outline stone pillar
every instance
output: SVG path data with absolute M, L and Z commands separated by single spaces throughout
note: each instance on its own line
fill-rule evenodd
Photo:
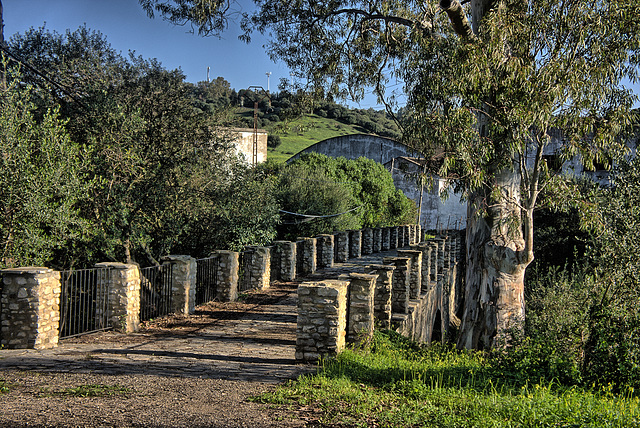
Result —
M 412 224 L 410 225 L 409 226 L 409 244 L 407 245 L 414 245 L 416 242 L 416 233 L 415 226 L 416 225 Z
M 296 274 L 296 247 L 295 243 L 288 241 L 275 241 L 273 244 L 273 251 L 271 261 L 271 266 L 272 278 L 284 281 L 291 281 L 295 280 Z
M 349 240 L 350 244 L 349 251 L 349 258 L 360 258 L 362 254 L 362 230 L 353 230 L 349 232 Z
M 393 273 L 395 266 L 387 265 L 371 265 L 367 267 L 371 274 L 377 275 L 376 286 L 374 297 L 374 317 L 381 327 L 387 329 L 391 327 L 391 319 L 392 309 L 391 300 Z
M 228 302 L 237 300 L 238 295 L 239 265 L 239 253 L 231 251 L 221 250 L 217 250 L 212 254 L 218 255 L 219 259 L 217 276 L 218 280 L 216 297 L 219 301 Z
M 416 224 L 418 225 L 415 225 L 416 229 L 416 244 L 422 243 L 424 239 L 424 236 L 422 228 L 420 224 Z
M 349 251 L 350 247 L 349 242 L 349 232 L 345 231 L 335 233 L 335 250 L 336 248 L 335 257 L 335 261 L 340 263 L 345 262 L 349 259 Z
M 109 292 L 109 317 L 111 326 L 127 333 L 139 331 L 140 321 L 140 296 L 141 292 L 140 271 L 137 265 L 112 262 L 105 262 L 95 264 L 95 268 L 107 268 L 111 269 L 111 275 L 108 286 Z
M 380 252 L 382 249 L 382 228 L 376 228 L 372 230 L 374 234 L 373 239 L 373 252 L 376 253 Z
M 402 226 L 397 226 L 397 247 L 395 248 L 401 248 L 405 246 L 404 241 L 405 243 L 404 234 L 405 230 L 404 225 L 400 225 Z
M 398 248 L 398 241 L 399 243 L 398 237 L 398 233 L 399 227 L 397 226 L 394 226 L 390 227 L 390 238 L 389 249 L 394 249 Z
M 432 288 L 437 284 L 438 274 L 438 251 L 439 245 L 435 238 L 433 238 L 428 241 L 428 244 L 431 250 L 430 253 L 430 276 L 429 280 Z
M 411 247 L 413 249 L 422 252 L 422 260 L 421 283 L 421 293 L 425 293 L 431 288 L 430 283 L 430 277 L 431 255 L 431 248 L 428 243 L 423 242 Z
M 351 273 L 350 276 L 349 299 L 349 303 L 347 327 L 347 342 L 352 343 L 359 343 L 368 342 L 373 337 L 374 327 L 374 294 L 377 277 L 376 275 L 367 274 Z
M 383 263 L 395 266 L 396 268 L 393 273 L 392 294 L 392 312 L 397 313 L 404 314 L 408 313 L 409 303 L 409 277 L 411 266 L 410 267 L 411 262 L 410 258 L 402 257 L 384 257 Z
M 382 229 L 382 246 L 381 250 L 384 251 L 388 251 L 390 248 L 390 238 L 391 228 L 387 227 L 386 227 Z
M 295 359 L 302 361 L 311 362 L 327 357 L 333 357 L 343 350 L 345 346 L 347 317 L 347 297 L 349 282 L 340 280 L 328 280 L 320 282 L 304 282 L 298 286 L 298 309 Z
M 317 237 L 317 260 L 318 268 L 329 268 L 333 267 L 335 250 L 334 247 L 334 235 L 328 234 L 324 234 Z
M 411 259 L 409 279 L 410 288 L 409 299 L 416 299 L 419 297 L 421 288 L 422 280 L 421 278 L 422 274 L 422 252 L 414 250 L 398 250 L 398 257 L 407 257 Z
M 364 255 L 368 255 L 373 253 L 373 229 L 369 228 L 366 228 L 362 230 L 362 254 Z
M 25 267 L 2 270 L 3 285 L 0 298 L 2 308 L 1 321 L 1 343 L 4 347 L 16 349 L 31 348 L 40 349 L 56 347 L 58 343 L 60 315 L 60 296 L 61 290 L 60 273 L 44 267 Z
M 243 283 L 241 289 L 244 290 L 248 290 L 255 289 L 260 290 L 269 288 L 270 285 L 271 253 L 268 247 L 249 246 L 245 248 L 244 272 L 242 280 Z
M 196 290 L 196 286 L 197 264 L 195 259 L 186 255 L 171 255 L 162 258 L 163 265 L 173 264 L 172 277 L 172 299 L 173 305 L 172 312 L 180 314 L 191 314 L 195 312 Z
M 317 266 L 317 242 L 316 238 L 298 238 L 298 255 L 300 263 L 299 267 L 301 274 L 311 274 L 315 273 Z
M 403 238 L 404 238 L 402 247 L 408 247 L 411 243 L 411 236 L 410 238 L 411 226 L 409 225 L 404 225 L 402 226 L 403 230 Z

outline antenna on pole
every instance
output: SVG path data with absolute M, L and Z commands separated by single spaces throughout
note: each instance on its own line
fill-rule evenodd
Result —
M 270 79 L 270 75 L 273 73 L 269 72 L 264 73 L 266 74 L 267 78 L 267 92 L 269 92 L 270 88 L 269 89 Z

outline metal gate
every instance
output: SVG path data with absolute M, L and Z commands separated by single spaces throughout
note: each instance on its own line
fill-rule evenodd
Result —
M 196 305 L 200 305 L 212 301 L 216 298 L 218 281 L 219 256 L 212 256 L 214 257 L 200 259 L 196 260 L 197 265 L 196 286 Z
M 172 285 L 173 271 L 174 263 L 162 264 L 164 265 L 145 268 L 140 268 L 140 321 L 147 321 L 158 317 L 167 315 L 173 312 Z
M 111 328 L 109 313 L 109 282 L 111 275 L 111 268 L 96 268 L 95 269 L 69 270 L 61 272 L 60 323 L 58 335 L 62 338 L 93 332 L 105 330 Z
M 246 247 L 244 251 L 240 252 L 239 257 L 238 291 L 240 292 L 247 291 L 252 289 L 252 284 L 251 279 L 252 271 L 253 257 L 254 251 L 250 247 Z

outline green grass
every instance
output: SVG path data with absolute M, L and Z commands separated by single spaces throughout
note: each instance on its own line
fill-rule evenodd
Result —
M 9 392 L 10 390 L 9 386 L 6 381 L 2 380 L 0 380 L 0 394 L 3 394 Z
M 632 394 L 625 396 L 613 395 L 610 390 L 591 391 L 578 388 L 565 388 L 559 385 L 532 383 L 517 387 L 490 374 L 489 367 L 482 354 L 463 352 L 441 347 L 423 348 L 393 333 L 377 333 L 370 349 L 346 350 L 335 359 L 324 362 L 317 375 L 302 377 L 270 393 L 255 397 L 256 401 L 299 408 L 314 415 L 320 425 L 341 426 L 424 427 L 640 427 L 640 403 Z
M 338 136 L 368 132 L 357 126 L 344 124 L 335 120 L 321 117 L 314 115 L 303 116 L 291 121 L 285 122 L 278 122 L 273 124 L 266 129 L 271 134 L 280 136 L 282 142 L 276 149 L 268 148 L 268 157 L 278 162 L 284 162 L 293 155 L 306 148 L 316 143 L 326 139 Z

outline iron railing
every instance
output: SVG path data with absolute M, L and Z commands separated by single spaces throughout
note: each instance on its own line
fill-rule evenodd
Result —
M 238 291 L 240 292 L 247 291 L 252 289 L 251 276 L 252 271 L 251 267 L 253 262 L 253 257 L 254 251 L 250 249 L 246 249 L 239 253 L 239 261 L 238 284 Z
M 167 315 L 173 312 L 172 286 L 173 270 L 173 263 L 168 263 L 162 265 L 140 269 L 141 282 L 140 295 L 140 321 L 147 321 L 159 317 Z
M 214 256 L 212 257 L 195 260 L 197 264 L 196 287 L 196 305 L 200 305 L 214 300 L 217 296 L 218 274 L 220 256 Z
M 61 284 L 59 337 L 63 338 L 93 332 L 105 330 L 111 328 L 109 313 L 109 283 L 111 272 L 110 268 L 94 268 L 96 269 L 70 270 L 61 272 Z

